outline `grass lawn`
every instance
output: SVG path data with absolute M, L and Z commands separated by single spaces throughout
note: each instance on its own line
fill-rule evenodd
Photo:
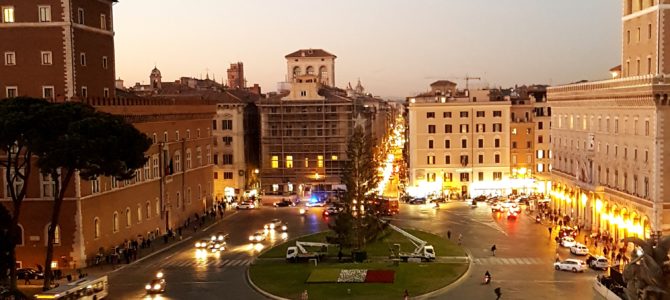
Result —
M 415 246 L 403 235 L 389 228 L 386 233 L 379 237 L 377 241 L 370 243 L 366 246 L 368 257 L 387 257 L 390 253 L 389 249 L 396 243 L 400 244 L 402 251 L 410 252 L 414 250 Z M 406 229 L 406 231 L 419 238 L 427 242 L 428 245 L 433 245 L 437 256 L 464 256 L 466 255 L 462 248 L 458 246 L 455 242 L 445 239 L 433 234 L 421 231 Z M 289 246 L 294 246 L 296 239 L 292 239 L 269 250 L 260 256 L 260 258 L 285 258 L 286 250 Z M 298 240 L 306 242 L 326 242 L 326 236 L 331 233 L 327 231 L 300 238 Z M 330 257 L 336 257 L 338 250 L 335 246 L 329 249 Z M 350 249 L 343 249 L 345 256 L 350 253 Z
M 253 282 L 262 289 L 272 294 L 291 299 L 299 299 L 302 292 L 306 289 L 311 299 L 400 299 L 403 295 L 406 288 L 412 296 L 428 293 L 443 287 L 453 282 L 467 270 L 468 264 L 448 264 L 431 262 L 425 263 L 402 263 L 396 266 L 389 262 L 383 262 L 377 259 L 367 263 L 337 263 L 337 247 L 328 250 L 331 258 L 319 263 L 316 268 L 313 264 L 303 263 L 288 263 L 283 260 L 287 247 L 295 245 L 295 239 L 275 247 L 262 254 L 256 262 L 250 268 L 250 275 Z M 374 283 L 307 283 L 308 277 L 312 281 L 321 278 L 326 279 L 332 277 L 340 269 L 382 269 L 395 271 L 395 280 L 394 284 Z M 390 230 L 376 241 L 368 244 L 366 248 L 369 257 L 389 257 L 389 247 L 396 243 L 401 244 L 402 251 L 412 251 L 415 247 L 407 238 L 392 230 Z M 465 256 L 465 252 L 453 242 L 429 233 L 413 230 L 407 231 L 434 246 L 437 256 Z M 318 242 L 325 242 L 325 236 L 330 232 L 324 232 L 297 239 L 301 241 Z M 349 255 L 349 249 L 344 249 L 345 255 Z M 320 270 L 313 274 L 312 270 Z

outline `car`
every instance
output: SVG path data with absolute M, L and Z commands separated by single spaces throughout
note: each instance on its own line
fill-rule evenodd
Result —
M 413 198 L 415 199 L 412 199 L 407 203 L 412 204 L 425 204 L 426 202 L 426 198 Z
M 510 219 L 514 219 L 518 218 L 519 212 L 519 211 L 511 209 L 507 211 L 507 218 Z
M 226 244 L 226 239 L 227 241 L 228 234 L 224 232 L 218 232 L 210 236 L 210 240 L 212 241 L 221 242 L 224 244 Z
M 605 270 L 609 267 L 609 263 L 608 259 L 603 256 L 597 256 L 589 255 L 589 256 L 586 260 L 587 265 L 593 269 L 601 270 Z
M 447 203 L 447 199 L 443 197 L 439 197 L 441 198 L 436 198 L 431 200 L 432 203 L 436 203 L 438 204 L 445 203 L 445 204 Z
M 577 237 L 577 231 L 572 228 L 568 226 L 566 226 L 560 229 L 558 237 L 564 237 L 568 236 Z
M 409 201 L 413 199 L 413 197 L 409 195 L 406 194 L 400 197 L 400 201 L 405 202 L 403 203 L 408 203 Z
M 274 207 L 288 207 L 295 206 L 295 205 L 291 200 L 283 199 L 281 201 L 273 203 Z
M 38 272 L 40 271 L 30 268 L 24 268 L 16 270 L 16 274 L 17 278 L 21 280 L 28 279 L 41 279 L 45 278 L 43 272 Z
M 261 231 L 258 231 L 253 234 L 249 236 L 249 241 L 253 243 L 258 243 L 263 241 L 266 239 L 266 235 L 265 232 Z
M 577 255 L 587 255 L 589 254 L 589 250 L 585 245 L 578 243 L 577 242 L 574 246 L 570 247 L 570 253 Z
M 242 201 L 244 202 L 240 202 L 237 206 L 236 209 L 252 209 L 256 208 L 256 206 L 253 202 L 249 201 Z
M 576 241 L 572 237 L 568 236 L 564 237 L 560 240 L 560 245 L 567 248 L 570 247 L 572 247 L 576 245 Z
M 516 205 L 516 203 L 515 202 L 511 200 L 509 200 L 502 202 L 501 205 L 503 208 L 504 209 L 506 209 L 512 206 L 512 205 Z
M 313 202 L 309 201 L 311 202 L 307 202 L 306 206 L 309 207 L 323 207 L 327 204 L 326 203 L 325 201 L 317 201 Z
M 158 272 L 155 278 L 153 278 L 150 282 L 145 285 L 145 289 L 148 294 L 152 294 L 163 293 L 165 290 L 166 286 L 166 282 L 164 278 L 163 279 L 163 274 L 162 272 Z
M 492 203 L 490 207 L 491 207 L 492 212 L 502 212 L 503 210 L 503 208 L 499 202 L 495 202 L 493 203 Z
M 282 229 L 280 230 L 285 231 L 287 230 L 287 226 L 282 220 L 278 219 L 272 219 L 269 223 L 264 225 L 264 229 L 273 230 L 277 230 Z
M 322 215 L 325 217 L 340 214 L 338 213 L 342 210 L 337 207 L 333 206 L 329 206 L 323 211 Z
M 561 270 L 576 272 L 582 272 L 586 270 L 587 266 L 585 262 L 581 260 L 577 259 L 566 259 L 565 261 L 559 262 L 554 263 L 554 267 L 556 271 Z
M 225 249 L 225 245 L 224 243 L 214 242 L 210 242 L 207 247 L 207 251 L 208 249 L 210 253 L 215 253 L 226 250 Z
M 521 212 L 521 209 L 518 204 L 512 204 L 508 207 L 508 211 L 517 213 L 517 214 Z

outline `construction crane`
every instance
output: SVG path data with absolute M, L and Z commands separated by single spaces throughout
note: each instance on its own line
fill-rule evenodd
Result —
M 470 91 L 469 90 L 469 81 L 472 80 L 480 80 L 481 82 L 481 77 L 471 77 L 468 75 L 467 74 L 465 78 L 466 82 L 466 90 Z

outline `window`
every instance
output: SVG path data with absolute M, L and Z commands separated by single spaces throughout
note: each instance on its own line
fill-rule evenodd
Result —
M 430 165 L 434 165 L 436 160 L 435 161 L 435 157 L 434 155 L 430 155 L 426 157 L 427 159 L 427 164 Z
M 463 182 L 468 182 L 469 180 L 469 173 L 460 173 L 460 181 Z
M 478 172 L 478 180 L 480 181 L 484 181 L 484 172 Z
M 502 179 L 502 172 L 493 172 L 493 179 L 497 181 L 503 180 Z
M 155 208 L 155 212 L 156 216 L 160 216 L 161 214 L 161 208 L 160 203 L 156 197 Z
M 142 219 L 142 209 L 141 204 L 138 204 L 137 207 L 137 223 L 141 223 Z M 180 207 L 180 203 L 178 201 L 177 205 L 178 209 Z M 179 194 L 178 192 L 177 194 Z
M 462 139 L 462 143 L 460 144 L 462 144 L 462 148 L 467 148 L 467 139 Z
M 479 148 L 483 148 L 484 146 L 484 141 L 483 139 L 479 139 L 478 142 L 478 146 Z
M 463 166 L 467 166 L 469 161 L 469 157 L 466 155 L 461 155 L 460 158 L 460 164 Z
M 492 124 L 493 126 L 493 132 L 502 132 L 502 123 L 496 123 Z
M 95 217 L 94 220 L 94 238 L 96 239 L 100 237 L 100 223 L 99 218 Z
M 77 21 L 78 24 L 84 24 L 85 20 L 85 16 L 84 9 L 80 8 L 78 8 Z
M 651 57 L 648 57 L 647 60 L 647 74 L 651 74 L 652 72 L 652 61 Z
M 649 158 L 649 151 L 647 150 L 645 150 L 645 157 L 644 161 L 645 163 L 648 162 Z
M 451 164 L 450 156 L 448 155 L 446 155 L 445 158 L 445 164 Z
M 478 133 L 482 132 L 482 133 L 486 132 L 485 126 L 486 128 L 485 124 L 476 124 L 476 132 Z
M 452 116 L 451 112 L 443 112 L 443 118 L 451 118 Z
M 115 211 L 113 214 L 113 232 L 115 233 L 119 231 L 119 221 L 118 212 Z
M 103 56 L 102 59 L 102 65 L 103 69 L 108 69 L 108 58 L 105 56 Z
M 84 85 L 81 89 L 81 95 L 84 99 L 85 98 L 88 96 L 87 91 L 87 87 L 85 86 Z
M 86 53 L 80 53 L 80 65 L 82 66 L 86 66 Z
M 426 117 L 427 118 L 435 118 L 435 112 L 427 112 Z
M 517 129 L 516 128 L 512 128 L 512 132 L 511 130 L 512 135 L 516 135 L 517 133 Z
M 147 201 L 145 205 L 145 210 L 146 218 L 149 219 L 151 218 L 151 205 L 149 201 Z
M 543 122 L 538 122 L 538 129 L 541 130 L 543 129 Z
M 43 98 L 48 100 L 54 98 L 54 87 L 52 86 L 43 86 L 42 88 Z
M 478 156 L 478 162 L 479 164 L 483 164 L 484 162 L 484 155 L 480 154 Z
M 443 173 L 443 181 L 448 182 L 452 182 L 453 180 L 453 173 L 445 173 L 447 172 Z
M 52 52 L 50 51 L 42 51 L 41 54 L 41 64 L 44 65 L 52 65 L 53 61 L 52 60 Z
M 317 167 L 319 168 L 323 168 L 324 157 L 322 155 L 318 155 L 317 158 Z
M 493 111 L 493 117 L 501 117 L 502 115 L 502 111 Z
M 233 163 L 233 154 L 223 154 L 222 157 L 222 164 L 225 165 L 232 165 Z
M 230 146 L 232 143 L 233 137 L 231 136 L 226 136 L 222 137 L 222 139 L 223 143 L 227 146 Z
M 14 15 L 14 7 L 8 6 L 4 7 L 2 7 L 2 22 L 5 23 L 11 23 L 15 22 Z
M 191 138 L 190 129 L 187 129 L 186 134 L 186 139 L 189 140 Z
M 450 140 L 445 140 L 445 148 L 448 149 L 450 148 Z
M 60 245 L 61 243 L 61 234 L 60 227 L 61 226 L 57 225 L 54 231 L 54 235 L 53 244 L 56 245 Z M 44 229 L 45 235 L 44 241 L 46 246 L 48 242 L 48 232 L 51 228 L 51 224 L 47 224 Z
M 96 179 L 91 180 L 91 189 L 93 194 L 101 192 L 100 191 L 100 179 L 98 178 L 94 178 Z
M 468 116 L 468 112 L 466 111 L 461 111 L 460 113 L 460 117 L 463 118 L 467 118 Z
M 540 159 L 544 158 L 544 150 L 537 150 L 537 158 Z
M 496 164 L 500 163 L 500 154 L 495 154 L 494 159 L 494 160 Z
M 629 29 L 626 33 L 626 43 L 629 44 L 630 44 L 631 38 L 631 33 Z
M 435 128 L 436 129 L 435 125 L 428 125 L 428 133 L 434 134 L 436 132 Z
M 300 91 L 300 96 L 305 97 L 307 96 L 307 92 L 305 91 Z
M 652 39 L 652 25 L 650 22 L 648 25 L 648 39 Z
M 477 117 L 485 117 L 485 111 L 477 111 L 476 114 Z
M 434 144 L 433 140 L 428 140 L 428 147 L 429 149 L 433 149 L 434 148 Z
M 110 97 L 109 96 L 109 89 L 107 88 L 103 88 L 103 96 L 106 98 Z
M 39 22 L 51 22 L 51 7 L 49 6 L 38 6 L 39 18 Z
M 200 147 L 197 147 L 196 149 L 196 153 L 197 167 L 199 167 L 203 165 L 202 160 L 202 152 Z
M 285 164 L 287 169 L 293 168 L 293 156 L 286 156 L 286 159 Z
M 337 161 L 338 160 L 338 156 L 336 155 L 332 155 L 331 158 L 332 161 Z
M 499 148 L 500 146 L 500 139 L 495 139 L 494 143 L 495 147 L 495 148 Z
M 206 150 L 206 164 L 210 164 L 212 163 L 211 158 L 211 149 L 209 145 L 207 145 Z
M 174 159 L 174 171 L 177 172 L 181 172 L 181 158 L 179 150 L 174 153 L 173 161 Z
M 307 168 L 309 167 L 309 158 L 305 157 L 304 162 L 304 167 Z
M 445 124 L 445 133 L 452 133 L 453 129 L 452 130 L 452 125 L 447 124 L 446 126 Z
M 107 28 L 106 14 L 105 16 L 105 14 L 101 14 L 100 17 L 100 28 L 104 30 L 108 29 Z
M 217 120 L 212 120 L 212 128 L 213 130 L 217 130 Z
M 185 170 L 188 170 L 192 168 L 191 163 L 191 151 L 192 150 L 188 149 L 186 151 L 186 161 Z M 156 162 L 157 164 L 157 161 Z
M 126 222 L 126 226 L 127 228 L 131 227 L 132 223 L 132 219 L 131 212 L 130 208 L 126 208 L 125 212 Z
M 517 157 L 516 155 L 512 155 L 511 158 L 511 162 L 514 166 L 517 162 Z
M 460 133 L 468 133 L 469 131 L 469 125 L 467 124 L 461 124 L 460 127 Z
M 9 66 L 16 65 L 16 56 L 15 52 L 5 52 L 4 55 L 5 65 Z
M 517 148 L 517 143 L 518 142 L 514 141 L 512 143 L 512 148 L 515 149 Z
M 647 177 L 645 177 L 644 181 L 643 196 L 644 198 L 648 198 L 649 194 L 649 178 Z
M 18 96 L 18 88 L 14 86 L 10 86 L 6 87 L 6 94 L 7 98 L 13 98 Z
M 232 180 L 233 178 L 233 172 L 223 172 L 223 179 L 226 180 Z
M 650 122 L 651 121 L 647 120 L 645 122 L 645 136 L 649 136 L 650 134 Z
M 544 136 L 540 135 L 538 137 L 538 144 L 542 144 L 543 142 L 543 137 Z
M 279 165 L 279 161 L 278 156 L 272 156 L 271 163 L 271 168 L 276 169 L 277 169 Z

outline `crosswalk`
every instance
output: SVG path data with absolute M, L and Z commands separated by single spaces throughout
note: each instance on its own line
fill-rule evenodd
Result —
M 544 258 L 531 258 L 529 257 L 515 258 L 490 257 L 488 258 L 474 258 L 472 263 L 479 265 L 535 265 L 548 264 L 554 261 L 553 260 Z
M 177 268 L 200 267 L 216 267 L 220 268 L 229 267 L 246 267 L 250 265 L 253 261 L 253 259 L 224 259 L 216 260 L 212 259 L 208 260 L 198 260 L 190 259 L 188 260 L 171 260 L 162 262 L 158 267 L 167 268 Z

